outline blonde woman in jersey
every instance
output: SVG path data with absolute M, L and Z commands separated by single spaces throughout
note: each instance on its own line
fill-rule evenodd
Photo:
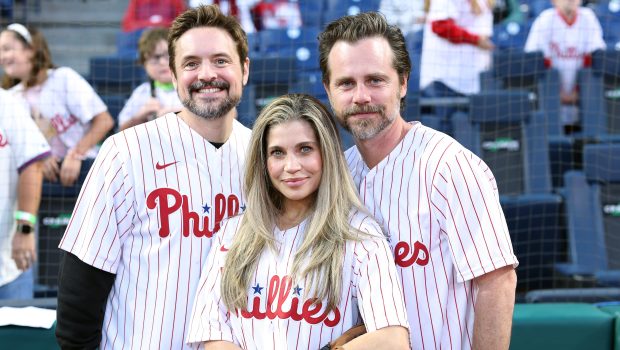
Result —
M 98 144 L 112 128 L 114 124 L 105 104 L 85 79 L 70 67 L 56 67 L 53 63 L 45 38 L 38 30 L 16 23 L 8 25 L 0 34 L 0 62 L 5 74 L 2 81 L 2 87 L 28 100 L 32 115 L 40 129 L 50 143 L 52 154 L 44 163 L 43 174 L 48 181 L 58 181 L 67 186 L 72 185 L 78 178 L 83 159 L 96 157 L 98 150 Z
M 205 349 L 318 349 L 329 343 L 351 327 L 363 322 L 369 332 L 346 344 L 346 349 L 409 349 L 406 314 L 402 294 L 390 249 L 378 224 L 362 209 L 341 151 L 336 126 L 329 112 L 318 100 L 304 94 L 291 94 L 276 99 L 263 110 L 255 123 L 250 144 L 244 185 L 247 196 L 247 207 L 244 213 L 227 221 L 202 273 L 187 341 L 196 345 L 204 343 Z

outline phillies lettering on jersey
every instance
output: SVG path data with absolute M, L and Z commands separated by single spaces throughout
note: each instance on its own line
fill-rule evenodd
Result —
M 346 243 L 343 259 L 343 282 L 340 302 L 333 311 L 326 311 L 326 301 L 314 299 L 311 292 L 305 290 L 305 281 L 293 281 L 291 274 L 294 255 L 304 239 L 307 222 L 286 230 L 274 229 L 274 237 L 277 241 L 278 251 L 265 250 L 260 257 L 248 291 L 248 304 L 246 309 L 229 312 L 222 303 L 220 292 L 221 270 L 225 265 L 227 251 L 241 221 L 241 215 L 227 220 L 216 237 L 220 249 L 211 250 L 208 262 L 209 269 L 203 273 L 198 289 L 187 342 L 198 343 L 210 340 L 224 340 L 237 344 L 245 349 L 319 349 L 353 326 L 363 321 L 370 332 L 387 326 L 398 325 L 408 328 L 402 294 L 390 249 L 377 223 L 367 215 L 356 212 L 351 214 L 350 220 L 351 226 L 369 234 L 360 241 Z
M 292 284 L 292 279 L 289 275 L 281 277 L 276 275 L 271 277 L 267 290 L 267 297 L 266 308 L 261 311 L 262 292 L 260 287 L 257 287 L 258 291 L 252 299 L 251 304 L 249 309 L 240 311 L 241 317 L 248 319 L 253 318 L 260 320 L 267 318 L 272 320 L 278 318 L 283 320 L 289 318 L 295 321 L 304 321 L 310 324 L 324 323 L 325 327 L 335 327 L 340 321 L 340 312 L 338 308 L 330 311 L 323 309 L 323 305 L 321 301 L 313 298 L 305 300 L 301 307 L 301 312 L 299 311 L 300 303 L 300 287 L 296 286 L 295 291 L 290 300 L 290 306 L 285 306 L 291 294 Z
M 195 237 L 205 237 L 210 238 L 213 234 L 219 230 L 221 221 L 227 217 L 237 215 L 240 207 L 239 203 L 239 199 L 235 194 L 227 196 L 221 193 L 216 194 L 214 207 L 215 223 L 213 226 L 213 230 L 209 230 L 209 216 L 207 215 L 200 218 L 199 214 L 189 209 L 189 201 L 187 195 L 182 195 L 176 190 L 169 188 L 159 188 L 151 192 L 147 197 L 147 207 L 150 209 L 158 209 L 161 225 L 159 232 L 160 237 L 167 237 L 170 233 L 170 215 L 181 209 L 183 226 L 182 231 L 182 235 L 187 238 L 190 234 L 190 226 Z
M 251 132 L 235 120 L 230 138 L 218 149 L 193 130 L 173 112 L 155 120 L 123 131 L 106 140 L 86 180 L 60 247 L 95 267 L 115 274 L 116 278 L 106 305 L 100 349 L 189 349 L 185 342 L 191 308 L 199 279 L 211 247 L 214 235 L 220 228 L 222 220 L 243 210 L 245 201 L 242 188 L 245 155 Z
M 8 138 L 0 132 L 0 147 L 4 147 L 8 145 Z
M 470 349 L 473 331 L 475 292 L 473 278 L 504 266 L 517 264 L 502 211 L 493 174 L 483 161 L 448 136 L 415 122 L 404 138 L 385 159 L 371 169 L 366 166 L 356 147 L 349 149 L 346 154 L 348 164 L 365 206 L 377 219 L 391 238 L 398 275 L 402 283 L 411 331 L 412 349 Z

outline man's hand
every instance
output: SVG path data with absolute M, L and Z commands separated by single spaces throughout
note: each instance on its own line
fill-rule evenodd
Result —
M 484 36 L 480 35 L 479 38 L 477 45 L 481 49 L 490 51 L 494 50 L 495 46 L 488 36 Z
M 35 233 L 23 234 L 19 232 L 16 232 L 13 238 L 12 245 L 12 251 L 11 258 L 15 261 L 17 266 L 20 270 L 24 271 L 31 267 L 37 259 L 35 245 Z

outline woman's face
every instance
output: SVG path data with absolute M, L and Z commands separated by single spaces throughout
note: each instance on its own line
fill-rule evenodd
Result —
M 271 127 L 267 135 L 267 170 L 272 183 L 276 190 L 285 197 L 284 209 L 293 205 L 300 205 L 311 206 L 320 184 L 322 173 L 322 159 L 319 142 L 312 127 L 306 120 L 295 120 Z
M 21 80 L 27 80 L 31 74 L 32 66 L 32 58 L 34 54 L 33 50 L 27 46 L 20 40 L 17 38 L 17 34 L 11 31 L 5 30 L 0 33 L 0 64 L 5 72 L 9 77 Z

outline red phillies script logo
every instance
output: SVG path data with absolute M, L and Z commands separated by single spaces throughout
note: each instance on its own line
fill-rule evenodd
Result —
M 65 120 L 62 115 L 58 114 L 51 118 L 51 123 L 52 125 L 56 130 L 58 134 L 62 134 L 63 133 L 72 126 L 76 123 L 78 122 L 78 120 L 74 115 L 70 114 L 68 118 L 68 120 Z
M 1 134 L 0 135 L 0 147 L 4 147 L 8 145 L 8 140 L 6 136 Z
M 159 230 L 160 237 L 166 237 L 170 235 L 170 215 L 181 209 L 182 221 L 182 235 L 187 238 L 190 234 L 190 223 L 194 236 L 199 237 L 205 237 L 209 238 L 220 229 L 220 224 L 223 219 L 238 214 L 240 206 L 238 197 L 235 195 L 224 196 L 226 195 L 219 193 L 215 196 L 214 211 L 214 215 L 215 221 L 213 231 L 209 231 L 209 217 L 205 216 L 201 218 L 198 213 L 189 210 L 189 201 L 187 195 L 182 195 L 174 189 L 168 188 L 159 188 L 151 192 L 147 197 L 146 204 L 149 209 L 159 208 L 159 213 L 161 226 Z
M 429 260 L 429 255 L 427 247 L 422 243 L 418 241 L 415 242 L 413 252 L 408 242 L 401 241 L 396 244 L 394 249 L 395 261 L 396 265 L 402 267 L 408 267 L 416 263 L 421 266 L 427 265 Z
M 267 292 L 267 300 L 266 311 L 260 311 L 261 295 L 255 296 L 250 310 L 241 310 L 241 316 L 246 319 L 253 318 L 261 320 L 266 317 L 272 320 L 276 318 L 282 319 L 286 319 L 290 318 L 296 321 L 303 320 L 310 324 L 317 324 L 323 322 L 326 327 L 334 327 L 339 323 L 341 318 L 340 311 L 336 308 L 330 311 L 326 309 L 322 311 L 322 303 L 314 299 L 309 299 L 304 302 L 300 312 L 298 311 L 300 300 L 298 296 L 293 296 L 291 300 L 290 309 L 285 310 L 283 305 L 290 295 L 292 284 L 292 280 L 290 276 L 280 277 L 276 275 L 271 278 Z M 328 318 L 331 314 L 332 318 Z

